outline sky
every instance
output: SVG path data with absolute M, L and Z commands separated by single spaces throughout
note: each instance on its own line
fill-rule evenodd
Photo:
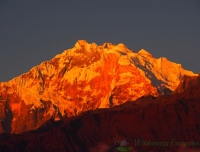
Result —
M 90 43 L 94 42 L 100 46 L 105 42 L 109 42 L 114 44 L 123 43 L 129 48 L 137 52 L 142 48 L 148 51 L 156 58 L 165 57 L 174 62 L 182 64 L 183 68 L 190 70 L 196 73 L 200 73 L 200 48 L 200 0 L 58 0 L 33 0 L 29 1 L 25 0 L 0 0 L 0 82 L 7 81 L 28 71 L 34 66 L 39 65 L 41 62 L 49 60 L 57 54 L 61 53 L 65 50 L 73 47 L 77 40 L 83 39 Z

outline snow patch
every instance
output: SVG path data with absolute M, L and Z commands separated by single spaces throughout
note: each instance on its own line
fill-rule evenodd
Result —
M 137 53 L 140 55 L 148 56 L 149 57 L 153 57 L 152 54 L 151 54 L 145 50 L 143 49 L 142 49 Z

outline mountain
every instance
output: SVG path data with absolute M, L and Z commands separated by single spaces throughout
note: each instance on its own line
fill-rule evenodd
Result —
M 179 83 L 181 78 L 185 75 L 192 76 L 197 76 L 193 72 L 185 70 L 181 67 L 181 64 L 174 63 L 166 59 L 165 57 L 155 58 L 148 52 L 143 49 L 138 52 L 134 52 L 121 43 L 117 45 L 106 43 L 100 46 L 94 43 L 89 44 L 84 40 L 78 40 L 73 48 L 66 50 L 62 53 L 57 55 L 49 61 L 44 61 L 39 65 L 34 67 L 29 71 L 7 82 L 0 82 L 0 133 L 6 132 L 9 133 L 19 133 L 38 128 L 48 120 L 52 118 L 57 121 L 63 118 L 78 115 L 82 112 L 99 108 L 109 108 L 126 102 L 135 100 L 143 96 L 151 95 L 156 97 L 160 94 L 170 94 L 175 90 Z
M 0 135 L 0 151 L 61 151 L 72 152 L 76 151 L 85 152 L 116 152 L 114 142 L 111 140 L 117 135 L 124 136 L 135 150 L 137 152 L 147 152 L 151 151 L 155 152 L 166 151 L 178 151 L 176 152 L 191 151 L 196 152 L 200 150 L 200 121 L 199 117 L 200 113 L 200 84 L 190 84 L 182 93 L 175 93 L 171 95 L 164 95 L 156 97 L 150 96 L 146 96 L 139 98 L 135 101 L 129 101 L 117 106 L 110 108 L 97 109 L 95 110 L 85 112 L 77 116 L 71 117 L 64 117 L 61 121 L 56 121 L 52 119 L 48 121 L 36 130 L 16 135 L 5 134 Z M 200 76 L 198 77 L 188 77 L 184 79 L 198 80 Z

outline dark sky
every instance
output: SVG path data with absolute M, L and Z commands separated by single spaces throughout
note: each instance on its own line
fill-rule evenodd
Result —
M 123 43 L 129 48 L 135 51 L 138 51 L 143 48 L 150 52 L 155 57 L 165 56 L 170 60 L 182 64 L 185 69 L 191 70 L 197 73 L 200 72 L 200 62 L 199 58 L 200 50 L 200 0 L 58 0 L 0 0 L 0 81 L 7 81 L 19 75 L 28 71 L 34 66 L 40 64 L 42 61 L 49 60 L 57 54 L 62 53 L 64 49 L 72 48 L 78 39 L 85 39 L 90 43 L 95 42 L 99 45 L 108 42 L 116 44 Z

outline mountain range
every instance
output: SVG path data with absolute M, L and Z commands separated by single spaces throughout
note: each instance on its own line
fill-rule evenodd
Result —
M 121 43 L 117 45 L 109 43 L 105 43 L 100 46 L 94 43 L 89 44 L 86 40 L 78 40 L 73 48 L 66 50 L 62 53 L 57 55 L 49 61 L 45 61 L 31 69 L 27 72 L 7 82 L 0 82 L 0 132 L 2 135 L 0 137 L 0 150 L 5 151 L 14 151 L 15 148 L 21 151 L 32 151 L 38 149 L 39 151 L 57 149 L 61 151 L 95 151 L 94 148 L 100 144 L 100 148 L 106 148 L 102 151 L 114 151 L 110 138 L 116 133 L 120 133 L 128 137 L 133 141 L 136 139 L 145 139 L 157 141 L 169 141 L 175 138 L 178 141 L 200 141 L 197 135 L 200 131 L 200 119 L 199 121 L 200 107 L 198 102 L 200 87 L 200 79 L 199 75 L 187 70 L 183 69 L 181 65 L 170 61 L 164 57 L 156 58 L 146 50 L 142 49 L 138 52 L 133 51 Z M 136 150 L 163 150 L 163 147 L 152 147 L 138 146 Z M 173 150 L 178 148 L 175 146 L 171 146 Z M 164 150 L 172 150 L 165 146 Z M 53 138 L 49 139 L 51 135 Z

